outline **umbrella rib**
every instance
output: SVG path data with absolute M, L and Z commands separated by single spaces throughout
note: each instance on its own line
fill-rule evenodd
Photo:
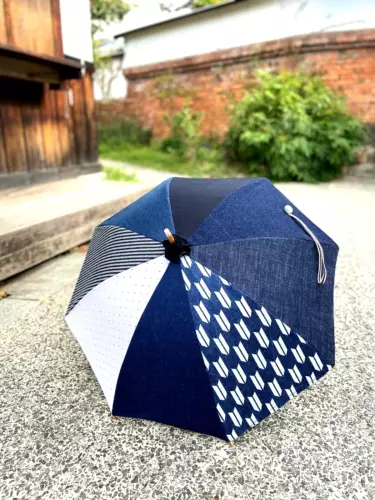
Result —
M 230 442 L 228 443 L 233 443 L 233 441 L 228 440 L 226 433 L 224 424 L 222 420 L 220 419 L 219 410 L 216 403 L 215 398 L 214 390 L 212 386 L 209 374 L 206 366 L 203 366 L 207 376 L 207 382 L 211 390 L 212 397 L 217 419 L 220 424 L 223 431 L 223 435 L 227 437 L 221 437 L 225 440 Z M 190 300 L 190 295 L 188 292 L 188 287 L 185 282 L 185 291 L 187 295 L 191 317 L 194 326 L 195 328 L 195 323 L 192 304 Z M 196 342 L 197 348 L 198 348 L 202 358 L 202 363 L 205 364 L 202 351 L 197 336 L 196 331 L 192 332 Z M 180 265 L 181 275 L 184 282 L 184 276 L 183 267 L 184 265 L 180 259 Z M 190 257 L 188 259 L 195 260 Z

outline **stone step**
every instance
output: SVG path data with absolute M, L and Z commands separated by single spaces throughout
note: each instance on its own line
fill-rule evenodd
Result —
M 21 188 L 0 191 L 0 282 L 89 240 L 96 225 L 131 203 L 156 184 L 153 179 L 136 182 L 112 182 L 104 180 L 102 172 L 64 180 Z

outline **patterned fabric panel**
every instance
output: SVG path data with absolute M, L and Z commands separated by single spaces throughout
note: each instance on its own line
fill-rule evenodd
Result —
M 72 297 L 69 305 L 67 313 L 71 311 L 86 294 L 96 286 L 105 280 L 119 273 L 155 258 L 164 255 L 164 249 L 161 243 L 145 237 L 132 231 L 122 228 L 111 226 L 98 226 L 95 230 L 88 251 L 85 261 L 82 268 Z
M 233 441 L 244 432 L 274 412 L 304 389 L 310 386 L 331 369 L 331 368 L 313 347 L 281 321 L 225 280 L 189 257 L 181 258 L 183 277 L 188 294 L 203 359 L 215 397 L 218 413 L 224 427 L 228 440 Z

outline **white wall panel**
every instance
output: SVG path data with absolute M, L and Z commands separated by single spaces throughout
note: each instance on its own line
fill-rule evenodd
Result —
M 91 31 L 90 0 L 60 0 L 60 7 L 62 30 L 63 51 L 65 55 L 71 57 L 88 62 L 93 62 Z
M 151 27 L 143 31 L 132 33 L 125 37 L 126 43 L 126 56 L 124 62 L 125 68 L 175 59 L 224 49 L 297 35 L 307 34 L 313 32 L 371 28 L 375 28 L 375 4 L 373 0 L 296 0 L 249 0 L 226 7 L 214 9 L 210 12 L 199 15 L 183 18 L 167 24 Z

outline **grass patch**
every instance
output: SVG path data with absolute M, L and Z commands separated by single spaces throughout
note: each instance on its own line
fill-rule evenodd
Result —
M 221 161 L 204 161 L 200 163 L 193 164 L 180 158 L 171 152 L 163 152 L 155 146 L 146 146 L 116 141 L 104 141 L 102 140 L 99 145 L 99 154 L 102 159 L 114 160 L 151 168 L 194 177 L 244 177 L 248 175 L 248 169 L 242 166 L 234 165 L 229 165 Z
M 125 170 L 125 169 L 118 167 L 104 166 L 103 171 L 105 175 L 104 179 L 109 181 L 132 182 L 137 182 L 137 178 L 135 174 L 136 173 L 130 173 Z

